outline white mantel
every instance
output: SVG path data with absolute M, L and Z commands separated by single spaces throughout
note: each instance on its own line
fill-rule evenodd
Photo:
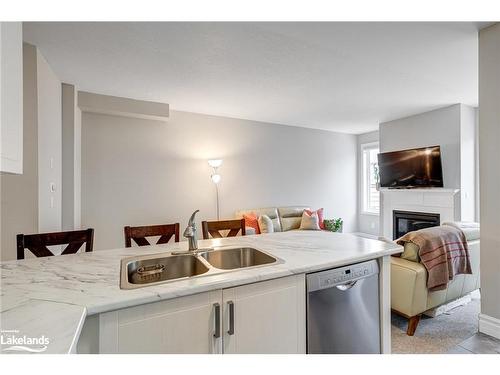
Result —
M 460 189 L 435 188 L 407 189 L 393 189 L 381 188 L 380 191 L 380 216 L 380 233 L 382 237 L 392 240 L 393 228 L 393 210 L 432 213 L 440 214 L 440 222 L 452 221 L 456 221 L 460 220 Z

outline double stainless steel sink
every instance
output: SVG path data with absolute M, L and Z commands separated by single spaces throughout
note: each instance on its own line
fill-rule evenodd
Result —
M 228 270 L 258 266 L 273 263 L 277 261 L 277 258 L 254 248 L 246 247 L 240 248 L 231 248 L 223 250 L 217 250 L 204 252 L 199 255 L 214 267 L 224 270 Z
M 204 275 L 210 275 L 246 268 L 277 264 L 281 260 L 261 250 L 250 247 L 233 247 L 229 248 L 203 249 L 194 251 L 176 252 L 168 254 L 155 254 L 126 258 L 121 260 L 120 285 L 121 289 L 133 289 L 151 285 L 191 278 Z

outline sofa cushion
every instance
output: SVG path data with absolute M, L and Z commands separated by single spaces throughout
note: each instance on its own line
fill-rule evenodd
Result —
M 309 208 L 305 206 L 289 206 L 287 207 L 278 207 L 278 213 L 279 213 L 282 231 L 287 231 L 300 228 L 303 213 L 305 209 Z
M 446 222 L 442 225 L 447 225 L 455 227 L 461 230 L 464 234 L 467 241 L 471 241 L 480 239 L 480 224 L 475 222 Z
M 266 215 L 260 215 L 258 219 L 259 228 L 261 229 L 261 233 L 273 233 L 273 224 L 271 219 Z
M 278 209 L 275 207 L 268 207 L 266 208 L 261 208 L 241 210 L 236 212 L 236 218 L 242 218 L 243 214 L 247 214 L 254 213 L 258 217 L 262 215 L 266 215 L 270 218 L 273 223 L 273 232 L 282 232 L 280 220 L 278 214 Z

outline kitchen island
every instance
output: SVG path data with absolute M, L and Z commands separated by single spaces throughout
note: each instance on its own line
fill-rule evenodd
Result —
M 210 275 L 202 275 L 182 280 L 153 285 L 135 289 L 120 289 L 120 263 L 122 258 L 139 255 L 163 253 L 188 249 L 186 242 L 163 245 L 106 250 L 70 255 L 2 262 L 1 267 L 1 330 L 6 331 L 17 330 L 16 336 L 38 337 L 43 334 L 50 341 L 44 353 L 103 352 L 103 337 L 108 337 L 98 331 L 110 327 L 106 322 L 117 312 L 144 305 L 157 303 L 205 293 L 209 296 L 217 291 L 272 280 L 285 279 L 291 276 L 298 276 L 292 281 L 299 285 L 305 274 L 374 259 L 378 260 L 380 275 L 379 287 L 380 301 L 381 346 L 383 353 L 390 353 L 390 255 L 402 252 L 402 248 L 398 245 L 364 238 L 349 234 L 341 234 L 322 231 L 293 231 L 288 232 L 198 241 L 200 247 L 217 247 L 246 246 L 261 249 L 282 260 L 275 264 Z

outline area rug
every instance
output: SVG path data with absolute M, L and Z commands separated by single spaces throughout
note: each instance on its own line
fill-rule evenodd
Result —
M 480 299 L 473 297 L 471 302 L 463 306 L 456 307 L 452 310 L 433 318 L 423 315 L 414 336 L 406 336 L 407 319 L 392 313 L 392 353 L 397 354 L 434 354 L 445 353 L 455 346 L 476 333 L 478 330 L 478 315 L 480 311 Z

